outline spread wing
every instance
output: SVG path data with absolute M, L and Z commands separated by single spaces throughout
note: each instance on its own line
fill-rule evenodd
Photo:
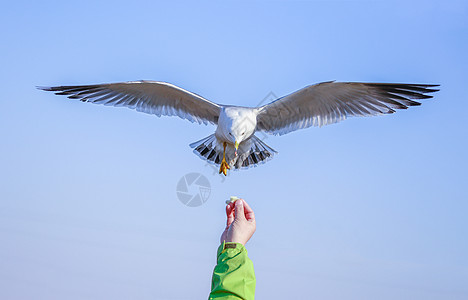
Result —
M 38 87 L 40 90 L 51 91 L 58 95 L 67 95 L 71 99 L 78 99 L 84 102 L 88 102 L 113 106 L 123 106 L 143 112 L 156 115 L 177 116 L 192 122 L 217 124 L 220 111 L 220 106 L 200 96 L 168 83 L 153 81 L 132 81 L 130 82 L 75 86 Z
M 438 89 L 430 89 L 439 85 L 419 84 L 364 83 L 350 82 L 324 82 L 306 87 L 291 94 L 258 108 L 257 129 L 273 134 L 280 135 L 299 129 L 315 126 L 321 126 L 338 122 L 345 119 L 349 116 L 368 116 L 394 113 L 396 109 L 405 109 L 410 106 L 421 105 L 412 99 L 425 99 L 433 97 L 425 94 L 438 91 Z

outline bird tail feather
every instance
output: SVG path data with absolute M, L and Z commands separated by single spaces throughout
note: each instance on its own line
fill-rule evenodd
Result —
M 226 160 L 232 168 L 236 170 L 241 169 L 245 169 L 262 164 L 271 159 L 277 152 L 253 134 L 249 139 L 243 142 L 239 147 L 237 156 L 234 155 L 234 148 L 230 144 L 226 149 Z M 223 148 L 222 143 L 218 141 L 214 134 L 209 136 L 191 144 L 190 145 L 194 152 L 196 154 L 201 158 L 218 166 L 221 163 L 223 155 Z
M 244 142 L 242 149 L 239 149 L 237 159 L 233 165 L 235 169 L 246 169 L 252 167 L 256 167 L 260 164 L 262 164 L 272 159 L 277 152 L 266 144 L 260 139 L 253 134 L 248 140 Z
M 217 149 L 217 140 L 214 134 L 200 140 L 196 142 L 190 144 L 190 147 L 194 149 L 193 152 L 203 159 L 215 164 L 220 164 L 222 159 L 222 150 L 220 153 Z

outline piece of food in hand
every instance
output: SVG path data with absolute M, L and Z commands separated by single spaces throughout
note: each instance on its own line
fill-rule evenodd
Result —
M 235 196 L 231 196 L 230 199 L 231 200 L 226 200 L 226 204 L 232 203 L 238 200 L 239 199 L 241 198 Z

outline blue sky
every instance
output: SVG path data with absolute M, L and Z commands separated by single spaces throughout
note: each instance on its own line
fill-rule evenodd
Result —
M 468 5 L 463 1 L 425 2 L 349 1 L 225 1 L 221 2 L 83 1 L 77 3 L 53 1 L 17 1 L 3 4 L 0 14 L 1 46 L 0 177 L 0 299 L 202 299 L 208 296 L 216 251 L 224 224 L 224 201 L 231 195 L 243 196 L 256 212 L 258 228 L 247 248 L 256 269 L 258 299 L 466 299 L 468 274 L 467 167 L 468 128 L 464 123 L 468 107 L 465 87 L 468 76 Z M 36 85 L 67 85 L 125 81 L 143 79 L 168 81 L 219 103 L 254 106 L 271 92 L 281 97 L 312 83 L 331 80 L 343 81 L 441 83 L 441 91 L 421 106 L 387 116 L 349 119 L 336 125 L 302 130 L 280 137 L 268 136 L 264 141 L 280 153 L 271 162 L 247 171 L 233 172 L 225 179 L 213 173 L 213 169 L 193 154 L 187 145 L 214 132 L 214 126 L 199 126 L 177 118 L 159 118 L 134 111 L 82 103 L 36 90 Z M 177 200 L 176 186 L 181 177 L 190 172 L 202 173 L 211 182 L 211 196 L 204 205 L 192 209 Z

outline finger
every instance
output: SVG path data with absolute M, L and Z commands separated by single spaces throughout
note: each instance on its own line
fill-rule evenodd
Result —
M 244 199 L 244 210 L 245 218 L 250 221 L 255 221 L 255 217 L 254 212 L 252 209 Z
M 228 219 L 230 218 L 234 218 L 234 206 L 230 204 L 226 206 L 226 214 Z
M 235 204 L 236 203 L 232 203 L 232 202 L 228 204 L 229 210 L 230 212 L 234 212 Z
M 233 204 L 232 206 L 231 203 L 226 206 L 226 211 L 227 219 L 226 226 L 229 227 L 234 220 L 234 209 Z
M 227 204 L 225 210 L 226 208 L 226 215 L 229 215 L 233 209 L 233 206 L 231 204 L 233 203 L 229 203 Z
M 241 199 L 240 199 L 235 202 L 235 218 L 238 219 L 245 219 L 244 210 L 244 201 Z

